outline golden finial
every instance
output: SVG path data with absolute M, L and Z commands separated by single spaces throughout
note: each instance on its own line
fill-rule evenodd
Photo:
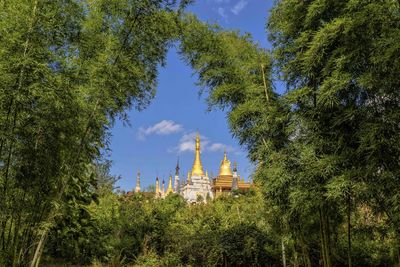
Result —
M 196 136 L 195 151 L 195 157 L 192 169 L 192 171 L 191 175 L 202 176 L 204 176 L 204 174 L 200 156 L 200 136 L 198 132 L 197 132 Z
M 204 176 L 208 177 L 208 171 L 206 171 L 206 175 Z
M 166 193 L 167 195 L 171 193 L 173 193 L 172 182 L 172 177 L 170 174 L 169 179 L 168 187 Z
M 227 158 L 227 154 L 225 149 L 224 153 L 224 157 L 222 161 L 221 162 L 219 176 L 232 176 L 232 172 L 230 166 L 231 163 L 230 162 Z

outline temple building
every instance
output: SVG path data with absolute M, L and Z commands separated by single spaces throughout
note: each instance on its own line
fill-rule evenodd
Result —
M 218 176 L 214 178 L 212 183 L 213 191 L 214 196 L 217 197 L 223 194 L 230 193 L 235 190 L 249 190 L 251 186 L 251 182 L 246 182 L 238 175 L 236 162 L 234 163 L 233 174 L 231 168 L 231 162 L 227 159 L 227 155 L 225 150 L 223 159 L 220 165 L 220 170 Z
M 183 183 L 180 189 L 180 194 L 190 203 L 202 202 L 206 202 L 208 199 L 213 198 L 212 189 L 210 179 L 208 176 L 208 173 L 204 173 L 203 167 L 201 162 L 200 151 L 200 136 L 197 132 L 195 143 L 195 157 L 193 165 L 192 170 L 188 176 L 187 182 Z
M 200 139 L 200 135 L 197 133 L 195 141 L 195 156 L 191 172 L 187 173 L 187 178 L 185 181 L 180 175 L 179 159 L 175 168 L 174 180 L 171 174 L 169 177 L 168 184 L 166 191 L 164 181 L 160 185 L 160 181 L 158 177 L 156 178 L 155 193 L 155 198 L 165 198 L 168 194 L 176 193 L 181 195 L 190 203 L 206 202 L 211 199 L 218 197 L 224 194 L 229 194 L 233 191 L 238 190 L 249 190 L 251 186 L 251 182 L 245 182 L 245 180 L 241 178 L 237 171 L 237 163 L 234 164 L 233 173 L 231 169 L 231 162 L 228 160 L 226 151 L 224 152 L 224 156 L 220 164 L 219 172 L 218 176 L 214 177 L 213 179 L 209 177 L 208 172 L 204 172 L 203 166 L 201 160 L 201 156 L 200 152 L 201 148 Z M 137 180 L 136 192 L 140 192 L 140 173 L 138 173 Z

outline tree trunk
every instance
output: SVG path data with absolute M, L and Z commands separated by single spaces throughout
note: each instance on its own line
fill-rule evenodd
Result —
M 46 229 L 43 234 L 41 236 L 35 251 L 33 258 L 31 262 L 30 267 L 38 267 L 40 262 L 41 257 L 43 250 L 44 244 L 47 237 L 48 232 Z
M 11 96 L 10 102 L 8 106 L 7 111 L 6 119 L 4 121 L 4 126 L 2 130 L 2 131 L 6 132 L 6 130 L 7 130 L 10 117 L 14 101 L 14 96 Z M 4 136 L 0 141 L 0 158 L 2 158 L 2 153 L 5 141 L 6 138 Z
M 348 203 L 347 210 L 347 232 L 348 250 L 348 266 L 351 267 L 352 265 L 352 254 L 351 249 L 352 251 L 351 238 L 351 200 L 350 193 L 348 194 L 347 205 Z
M 299 267 L 298 253 L 296 249 L 296 245 L 294 244 L 293 243 L 293 247 L 292 250 L 293 248 L 293 252 L 294 264 L 293 262 L 294 267 Z
M 286 257 L 285 246 L 283 238 L 281 239 L 282 253 L 282 261 L 283 267 L 286 267 Z
M 305 267 L 311 267 L 311 262 L 310 258 L 309 251 L 306 244 L 304 240 L 303 234 L 301 232 L 300 243 L 302 253 L 303 263 Z
M 329 221 L 324 208 L 320 208 L 319 211 L 320 219 L 320 223 L 321 243 L 321 249 L 323 261 L 323 266 L 326 267 L 332 267 L 331 252 L 330 242 Z
M 327 258 L 325 249 L 324 248 L 324 238 L 322 218 L 322 213 L 320 208 L 319 212 L 319 216 L 320 232 L 321 249 L 322 265 L 325 267 L 326 267 L 327 263 L 325 262 L 327 261 L 326 258 Z
M 395 230 L 396 242 L 394 250 L 394 260 L 395 266 L 400 267 L 400 229 Z

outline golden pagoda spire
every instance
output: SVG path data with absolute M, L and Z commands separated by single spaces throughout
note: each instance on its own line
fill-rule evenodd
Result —
M 191 175 L 201 176 L 205 176 L 204 175 L 203 169 L 200 157 L 200 136 L 198 132 L 197 132 L 196 136 L 195 151 L 195 157 L 192 169 L 192 171 Z
M 169 193 L 173 193 L 172 181 L 172 177 L 170 174 L 169 178 L 168 189 L 167 187 L 166 195 L 171 194 Z
M 230 166 L 231 163 L 230 162 L 227 158 L 227 154 L 225 149 L 224 153 L 224 157 L 222 161 L 221 162 L 219 176 L 232 176 L 232 172 Z

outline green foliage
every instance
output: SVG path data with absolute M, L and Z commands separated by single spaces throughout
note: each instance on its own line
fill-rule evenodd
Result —
M 140 193 L 129 196 L 113 194 L 100 196 L 98 205 L 94 203 L 88 208 L 91 218 L 91 228 L 94 233 L 85 235 L 85 243 L 78 244 L 74 238 L 77 231 L 70 231 L 76 226 L 67 220 L 64 226 L 71 230 L 61 235 L 55 231 L 53 240 L 48 244 L 54 249 L 46 251 L 47 260 L 56 259 L 60 262 L 68 261 L 77 264 L 88 264 L 95 261 L 118 267 L 114 262 L 118 259 L 139 266 L 219 266 L 223 264 L 243 266 L 272 266 L 279 261 L 279 252 L 276 248 L 276 236 L 266 219 L 264 202 L 260 192 L 254 192 L 251 194 L 226 197 L 212 201 L 208 204 L 188 205 L 180 195 L 172 194 L 163 199 L 155 199 L 154 196 Z M 75 245 L 80 249 L 75 249 L 70 247 Z M 85 226 L 81 225 L 79 231 Z
M 391 141 L 399 139 L 398 131 L 393 131 L 393 124 L 397 124 L 400 114 L 397 89 L 400 81 L 398 75 L 393 74 L 399 70 L 398 62 L 392 59 L 398 56 L 399 44 L 394 36 L 400 26 L 399 3 L 390 1 L 293 1 L 279 1 L 272 11 L 268 24 L 270 38 L 273 43 L 277 69 L 287 84 L 289 90 L 285 96 L 294 110 L 293 114 L 298 132 L 295 142 L 301 143 L 294 148 L 300 151 L 299 169 L 291 167 L 290 177 L 299 176 L 293 189 L 289 189 L 296 197 L 288 202 L 302 206 L 312 204 L 311 209 L 323 205 L 328 220 L 335 225 L 329 231 L 337 232 L 342 216 L 346 215 L 350 232 L 351 212 L 364 205 L 374 208 L 376 213 L 383 217 L 388 216 L 386 221 L 395 233 L 399 229 L 398 218 L 394 213 L 392 202 L 399 196 L 387 187 L 399 188 L 398 178 L 399 164 L 399 146 Z M 349 257 L 347 264 L 351 264 L 350 260 L 359 258 L 356 238 L 353 256 L 350 250 L 351 243 L 347 249 Z M 325 246 L 341 246 L 335 242 L 328 242 Z M 308 151 L 310 158 L 303 158 L 303 151 Z M 370 264 L 377 264 L 371 259 Z M 328 261 L 323 264 L 330 266 Z M 325 260 L 329 261 L 329 255 Z
M 240 36 L 238 32 L 231 32 L 223 31 L 217 27 L 201 23 L 195 18 L 188 15 L 185 19 L 185 27 L 182 38 L 181 51 L 187 63 L 191 65 L 198 74 L 199 78 L 199 85 L 210 91 L 207 100 L 211 108 L 218 107 L 228 111 L 228 119 L 233 135 L 238 138 L 240 143 L 246 146 L 249 150 L 249 155 L 253 161 L 260 161 L 262 154 L 259 147 L 269 146 L 280 147 L 286 136 L 282 129 L 287 122 L 288 107 L 278 101 L 278 95 L 272 91 L 270 79 L 271 61 L 267 51 L 253 44 L 249 35 Z
M 398 90 L 399 84 L 399 65 L 397 60 L 399 50 L 398 33 L 400 20 L 399 3 L 395 1 L 307 1 L 283 0 L 276 2 L 268 22 L 268 28 L 273 47 L 271 55 L 251 42 L 251 38 L 202 23 L 189 15 L 186 19 L 181 49 L 184 58 L 198 74 L 199 83 L 208 94 L 207 98 L 211 108 L 216 107 L 226 111 L 232 134 L 248 149 L 250 159 L 256 164 L 255 179 L 262 183 L 266 199 L 271 206 L 273 218 L 271 223 L 280 234 L 290 260 L 296 265 L 310 266 L 321 263 L 325 266 L 356 263 L 384 264 L 399 259 L 398 238 L 398 191 L 389 188 L 398 188 L 399 167 L 398 124 L 400 114 Z M 391 246 L 395 256 L 390 261 L 388 253 L 381 253 L 382 258 L 368 258 L 365 262 L 357 261 L 356 256 L 369 254 L 358 246 L 368 235 L 355 231 L 359 226 L 363 230 L 363 224 L 355 220 L 353 215 L 365 206 L 370 207 L 375 216 L 381 217 L 385 225 L 385 234 L 372 227 L 387 244 L 393 242 Z M 274 73 L 287 84 L 287 91 L 279 94 L 273 90 L 272 79 Z M 377 249 L 380 245 L 371 239 L 368 245 Z
M 167 232 L 169 242 L 166 250 L 179 254 L 183 263 L 192 266 L 218 266 L 222 265 L 255 266 L 268 264 L 271 265 L 279 261 L 279 253 L 276 249 L 275 235 L 267 223 L 265 210 L 263 200 L 260 193 L 253 195 L 220 198 L 205 205 L 195 205 L 181 211 L 169 225 Z
M 38 267 L 43 250 L 48 261 L 55 260 L 77 264 L 104 263 L 117 267 L 129 262 L 141 266 L 242 266 L 279 265 L 281 259 L 294 266 L 333 265 L 379 266 L 399 264 L 400 260 L 400 146 L 399 123 L 400 49 L 400 5 L 398 1 L 326 0 L 307 1 L 289 0 L 277 1 L 271 12 L 267 27 L 273 47 L 271 53 L 255 44 L 249 35 L 203 23 L 194 16 L 182 13 L 191 0 L 177 1 L 160 0 L 96 1 L 60 0 L 48 1 L 0 0 L 0 234 L 0 265 Z M 164 65 L 167 50 L 175 41 L 179 41 L 181 56 L 196 72 L 210 109 L 219 108 L 226 111 L 231 132 L 247 150 L 255 166 L 254 178 L 262 193 L 256 190 L 244 195 L 238 192 L 207 203 L 189 206 L 180 196 L 173 194 L 162 200 L 154 198 L 152 194 L 117 195 L 113 190 L 117 178 L 109 175 L 109 163 L 99 164 L 100 151 L 107 147 L 109 130 L 116 118 L 125 119 L 125 110 L 132 108 L 143 110 L 155 95 L 158 67 Z M 288 91 L 277 93 L 273 87 L 274 74 L 285 82 Z
M 37 266 L 49 231 L 68 212 L 67 219 L 75 222 L 86 216 L 82 205 L 87 205 L 93 195 L 90 189 L 93 183 L 91 164 L 107 144 L 108 132 L 117 116 L 125 118 L 125 110 L 132 108 L 143 110 L 154 96 L 158 67 L 164 64 L 165 55 L 170 45 L 177 37 L 178 30 L 177 19 L 188 1 L 125 1 L 102 0 L 98 1 L 57 1 L 0 1 L 0 129 L 0 208 L 2 212 L 0 219 L 0 257 L 6 265 L 26 265 Z
M 118 211 L 120 207 L 118 196 L 113 193 L 114 186 L 117 179 L 109 174 L 110 162 L 106 161 L 103 163 L 94 164 L 93 168 L 95 171 L 92 175 L 96 182 L 96 188 L 93 193 L 96 201 L 90 205 L 91 199 L 77 206 L 70 203 L 65 207 L 69 209 L 63 212 L 64 216 L 58 220 L 56 225 L 51 230 L 46 248 L 45 255 L 50 255 L 54 259 L 65 259 L 72 263 L 81 264 L 86 264 L 91 263 L 94 258 L 104 261 L 110 261 L 118 257 L 117 251 L 114 247 L 116 243 L 109 243 L 119 226 L 119 222 Z

